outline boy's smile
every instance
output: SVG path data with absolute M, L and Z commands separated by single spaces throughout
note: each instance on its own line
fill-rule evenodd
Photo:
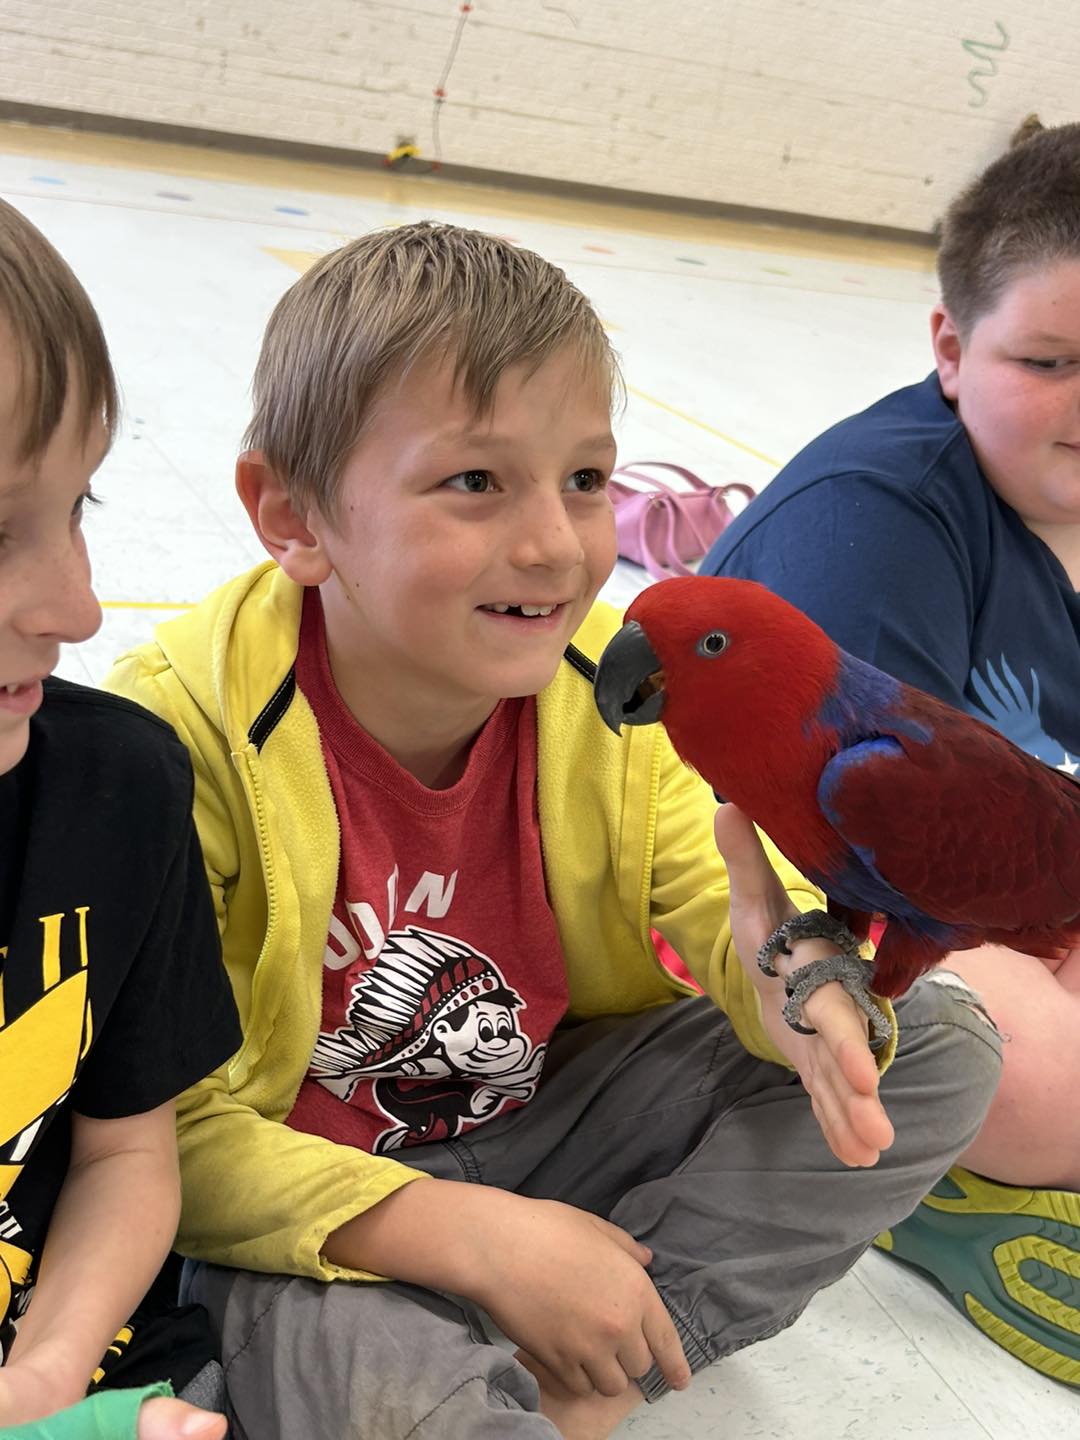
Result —
M 1018 274 L 1006 286 L 994 309 L 980 318 L 962 345 L 940 305 L 935 311 L 932 323 L 943 392 L 955 403 L 984 473 L 995 490 L 1052 549 L 1064 528 L 1080 527 L 1080 260 L 1064 260 L 1031 272 Z
M 454 382 L 451 362 L 423 361 L 387 388 L 344 468 L 335 523 L 312 511 L 305 521 L 323 556 L 321 587 L 331 665 L 341 695 L 360 723 L 424 783 L 449 783 L 438 757 L 451 764 L 503 697 L 534 695 L 552 680 L 565 647 L 583 620 L 615 560 L 614 520 L 604 486 L 615 462 L 608 384 L 582 373 L 575 354 L 560 351 L 532 374 L 519 365 L 502 372 L 490 412 L 478 417 Z

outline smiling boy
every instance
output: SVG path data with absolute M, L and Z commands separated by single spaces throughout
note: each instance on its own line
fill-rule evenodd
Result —
M 806 611 L 845 649 L 993 725 L 1042 761 L 1075 776 L 1080 766 L 1080 161 L 1080 124 L 1042 131 L 1036 122 L 953 203 L 944 220 L 938 263 L 943 298 L 931 311 L 934 373 L 827 431 L 793 460 L 715 546 L 702 570 L 760 580 Z M 883 1243 L 942 1282 L 961 1311 L 1007 1349 L 1048 1375 L 1080 1386 L 1080 1107 L 1071 1102 L 1080 1085 L 1080 951 L 1050 961 L 991 946 L 951 956 L 946 965 L 976 989 L 1008 1038 L 1001 1086 L 981 1132 L 956 1171 Z M 1015 1266 L 1023 1261 L 1035 1281 L 1018 1285 Z
M 618 370 L 594 310 L 557 268 L 503 240 L 450 226 L 419 224 L 364 236 L 323 259 L 282 298 L 266 331 L 237 489 L 272 562 L 235 580 L 118 664 L 109 683 L 172 719 L 194 755 L 197 816 L 246 1040 L 235 1062 L 184 1098 L 180 1123 L 186 1201 L 179 1245 L 202 1261 L 191 1288 L 220 1323 L 235 1434 L 254 1437 L 363 1433 L 403 1437 L 607 1436 L 644 1399 L 655 1401 L 720 1356 L 784 1327 L 944 1170 L 978 1125 L 996 1082 L 999 1043 L 990 1025 L 938 987 L 918 986 L 900 1007 L 901 1043 L 881 1082 L 859 1011 L 834 984 L 806 1004 L 816 1034 L 798 1035 L 783 1022 L 784 986 L 753 963 L 758 947 L 779 921 L 818 898 L 781 860 L 775 875 L 755 832 L 730 806 L 716 819 L 709 789 L 679 763 L 659 728 L 611 736 L 592 700 L 593 661 L 619 620 L 594 601 L 615 560 L 614 518 L 604 489 L 616 456 L 609 418 Z M 708 993 L 695 998 L 657 962 L 653 926 L 670 941 Z M 485 1315 L 515 1343 L 514 1354 L 485 1338 Z M 814 940 L 797 963 L 830 948 Z

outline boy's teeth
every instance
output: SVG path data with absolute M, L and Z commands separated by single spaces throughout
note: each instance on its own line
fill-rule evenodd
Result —
M 487 610 L 500 614 L 506 614 L 510 609 L 518 610 L 524 616 L 532 618 L 550 615 L 556 607 L 555 605 L 541 606 L 523 605 L 511 605 L 504 603 L 494 603 L 482 607 Z
M 4 687 L 9 695 L 13 695 L 18 691 L 20 687 L 18 683 L 11 684 L 8 684 Z

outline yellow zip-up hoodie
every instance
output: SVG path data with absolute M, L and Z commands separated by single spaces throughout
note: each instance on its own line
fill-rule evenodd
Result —
M 226 584 L 190 613 L 158 626 L 155 639 L 120 658 L 105 684 L 169 720 L 191 753 L 196 779 L 195 816 L 210 879 L 227 967 L 240 1011 L 245 1040 L 233 1060 L 182 1096 L 177 1108 L 184 1204 L 177 1245 L 185 1254 L 231 1266 L 322 1278 L 376 1278 L 330 1265 L 319 1252 L 330 1232 L 421 1174 L 402 1163 L 291 1130 L 284 1125 L 311 1059 L 320 1021 L 323 959 L 339 865 L 339 828 L 314 714 L 293 680 L 303 592 L 270 561 Z M 707 787 L 678 760 L 661 726 L 626 729 L 618 738 L 605 728 L 594 706 L 588 666 L 620 623 L 613 611 L 598 605 L 587 619 L 552 683 L 538 696 L 538 801 L 545 874 L 567 967 L 571 1017 L 637 1012 L 688 992 L 656 959 L 649 927 L 662 932 L 753 1053 L 785 1063 L 763 1029 L 756 994 L 731 945 L 726 874 L 711 837 L 715 804 Z M 821 896 L 773 850 L 770 855 L 797 907 L 819 905 Z

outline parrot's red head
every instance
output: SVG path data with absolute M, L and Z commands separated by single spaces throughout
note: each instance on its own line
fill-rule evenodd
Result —
M 637 725 L 662 721 L 677 752 L 727 799 L 753 801 L 746 784 L 788 778 L 801 759 L 820 766 L 824 758 L 809 741 L 808 724 L 818 714 L 837 676 L 840 651 L 818 626 L 800 611 L 758 583 L 728 578 L 688 577 L 659 582 L 641 593 L 627 610 L 623 629 L 611 640 L 600 660 L 595 683 L 595 700 L 605 722 L 617 733 L 622 724 Z M 764 773 L 783 766 L 785 776 Z

